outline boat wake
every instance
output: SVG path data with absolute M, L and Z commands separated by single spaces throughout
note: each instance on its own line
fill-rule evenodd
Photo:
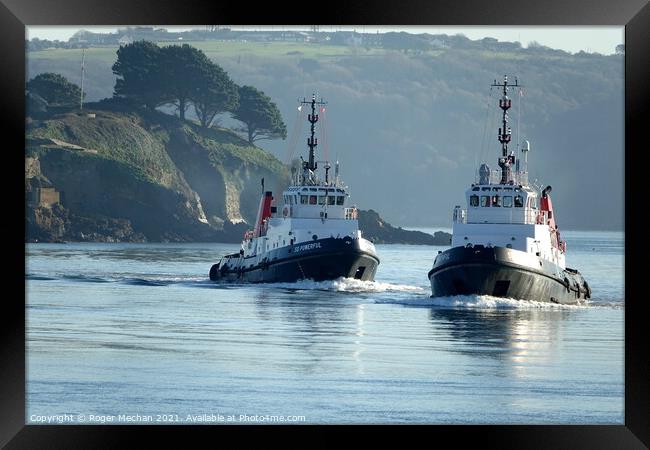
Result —
M 173 284 L 192 284 L 196 283 L 207 284 L 212 284 L 204 277 L 193 277 L 189 276 L 183 277 L 168 275 L 128 274 L 130 275 L 118 274 L 109 274 L 102 276 L 98 276 L 86 274 L 43 274 L 27 273 L 25 279 L 31 281 L 62 281 L 88 283 L 120 283 L 138 286 L 165 286 Z
M 583 309 L 596 306 L 601 307 L 621 307 L 621 305 L 588 301 L 584 301 L 580 304 L 575 305 L 557 304 L 547 302 L 496 297 L 485 295 L 460 295 L 462 296 L 416 298 L 408 299 L 382 299 L 376 300 L 376 303 L 388 303 L 401 304 L 406 306 L 433 307 L 459 309 L 541 309 L 546 310 Z
M 337 278 L 339 279 L 318 282 L 311 280 L 302 280 L 290 283 L 270 283 L 264 284 L 264 286 L 296 290 L 316 290 L 357 293 L 374 293 L 395 292 L 424 294 L 428 292 L 426 288 L 411 285 L 397 284 L 374 281 L 366 281 L 349 278 Z
M 471 309 L 544 309 L 548 310 L 565 309 L 581 309 L 593 307 L 625 308 L 620 302 L 597 298 L 586 301 L 579 305 L 562 305 L 546 302 L 514 299 L 480 295 L 472 295 L 431 298 L 428 287 L 376 281 L 366 281 L 348 278 L 324 281 L 303 280 L 289 283 L 263 283 L 259 284 L 243 283 L 224 283 L 214 282 L 202 276 L 180 276 L 169 274 L 112 274 L 101 277 L 87 274 L 54 274 L 28 273 L 25 279 L 29 281 L 99 283 L 117 283 L 135 286 L 149 286 L 153 287 L 176 286 L 225 290 L 242 288 L 283 289 L 294 291 L 319 291 L 361 294 L 385 294 L 371 299 L 376 304 L 393 304 L 418 307 L 458 308 Z
M 364 293 L 386 293 L 395 292 L 417 294 L 425 294 L 429 291 L 425 288 L 417 286 L 374 281 L 366 281 L 349 278 L 341 278 L 334 280 L 322 281 L 304 280 L 288 283 L 264 283 L 260 284 L 242 283 L 221 283 L 211 281 L 205 277 L 186 276 L 135 274 L 111 274 L 101 277 L 93 275 L 77 274 L 42 274 L 28 273 L 25 279 L 36 281 L 70 281 L 88 283 L 119 283 L 137 286 L 158 286 L 181 285 L 192 287 L 212 288 L 216 289 L 249 287 L 272 288 L 295 290 L 317 290 L 335 292 Z

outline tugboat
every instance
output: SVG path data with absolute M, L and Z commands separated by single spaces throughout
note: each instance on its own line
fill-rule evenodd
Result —
M 315 150 L 319 142 L 315 135 L 315 124 L 320 120 L 315 108 L 327 104 L 322 100 L 316 101 L 315 93 L 310 101 L 303 100 L 300 104 L 312 106 L 307 118 L 311 126 L 311 135 L 307 140 L 309 151 L 308 161 L 301 160 L 302 174 L 297 169 L 292 169 L 292 183 L 282 194 L 283 205 L 279 214 L 271 191 L 265 191 L 263 187 L 254 229 L 246 232 L 239 252 L 225 256 L 210 269 L 209 276 L 212 281 L 220 280 L 244 282 L 293 282 L 303 279 L 318 281 L 331 280 L 343 277 L 373 281 L 379 262 L 373 243 L 363 238 L 358 226 L 356 206 L 348 206 L 349 200 L 348 188 L 339 178 L 339 165 L 336 161 L 334 179 L 330 179 L 329 171 L 331 167 L 329 161 L 315 161 Z M 324 179 L 319 178 L 317 174 L 318 162 L 324 163 Z
M 491 171 L 485 163 L 480 166 L 477 179 L 465 193 L 467 208 L 455 207 L 453 213 L 452 248 L 438 254 L 428 275 L 432 290 L 432 297 L 474 294 L 564 304 L 579 304 L 591 297 L 591 290 L 581 273 L 565 266 L 566 242 L 561 239 L 550 196 L 551 186 L 541 187 L 528 184 L 527 154 L 531 146 L 527 140 L 521 149 L 524 161 L 520 171 L 520 161 L 508 147 L 512 137 L 507 112 L 513 102 L 508 96 L 508 88 L 520 86 L 517 80 L 512 84 L 505 75 L 502 83 L 494 82 L 493 86 L 503 89 L 499 104 L 502 111 L 502 122 L 498 137 L 502 151 L 498 163 L 500 170 Z

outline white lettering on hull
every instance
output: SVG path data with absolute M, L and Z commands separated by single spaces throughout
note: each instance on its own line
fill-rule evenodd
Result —
M 293 250 L 294 252 L 298 252 L 322 248 L 320 242 L 314 242 L 316 243 L 312 243 L 296 246 Z

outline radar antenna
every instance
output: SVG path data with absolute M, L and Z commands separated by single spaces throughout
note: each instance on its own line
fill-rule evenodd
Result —
M 511 106 L 512 102 L 508 95 L 508 87 L 519 87 L 518 80 L 515 78 L 514 84 L 509 84 L 507 75 L 504 75 L 504 79 L 502 84 L 497 83 L 495 79 L 494 82 L 491 86 L 496 87 L 501 87 L 503 90 L 503 95 L 499 102 L 499 107 L 503 110 L 502 119 L 502 126 L 499 130 L 498 139 L 502 147 L 502 154 L 498 161 L 498 164 L 501 169 L 501 177 L 500 184 L 507 184 L 512 180 L 511 173 L 511 166 L 515 163 L 515 159 L 514 155 L 508 155 L 508 145 L 512 138 L 512 133 L 511 129 L 508 125 L 508 110 Z
M 319 116 L 316 113 L 316 105 L 324 105 L 327 103 L 322 100 L 316 102 L 316 95 L 313 93 L 311 101 L 307 101 L 304 99 L 300 104 L 311 105 L 311 114 L 308 115 L 308 120 L 311 125 L 311 136 L 307 139 L 307 144 L 309 147 L 309 160 L 303 162 L 303 169 L 308 169 L 312 171 L 316 170 L 317 164 L 314 157 L 314 150 L 318 144 L 318 140 L 315 136 L 315 123 L 319 120 Z

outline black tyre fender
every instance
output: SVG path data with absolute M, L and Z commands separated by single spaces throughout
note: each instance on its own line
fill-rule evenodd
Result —
M 581 287 L 578 281 L 577 280 L 574 282 L 575 288 L 575 292 L 576 298 L 580 298 L 581 291 Z

